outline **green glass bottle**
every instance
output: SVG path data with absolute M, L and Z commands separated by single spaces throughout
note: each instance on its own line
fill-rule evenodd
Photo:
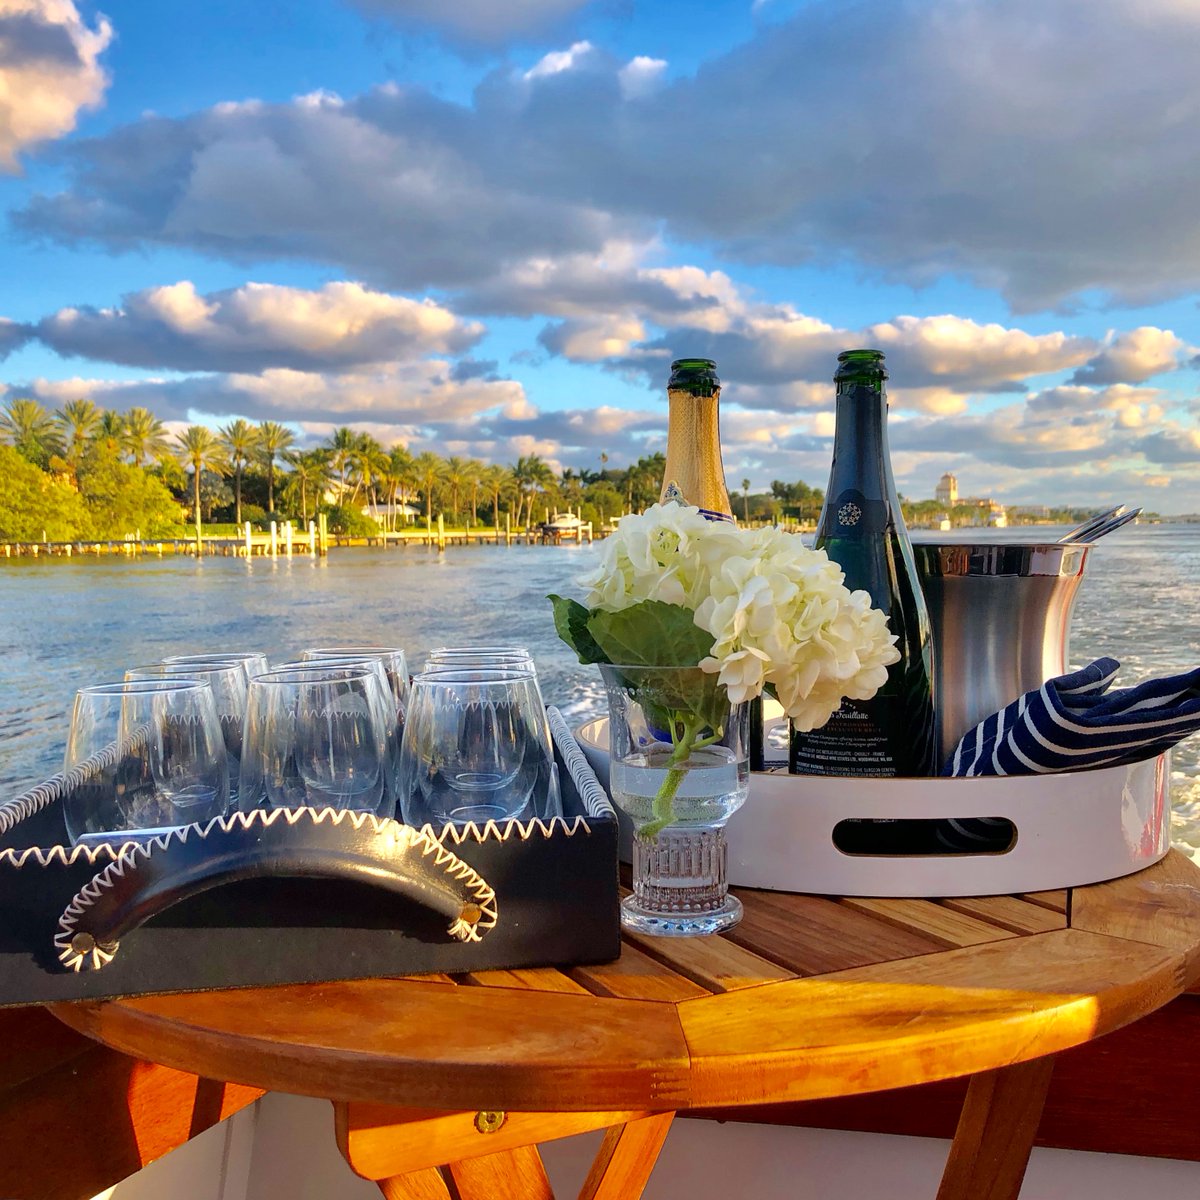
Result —
M 838 355 L 834 456 L 824 506 L 818 522 L 815 544 L 843 569 L 847 588 L 869 592 L 873 607 L 885 611 L 901 657 L 889 670 L 887 681 L 870 701 L 845 701 L 824 727 L 810 732 L 791 731 L 789 765 L 791 773 L 887 777 L 933 775 L 937 767 L 934 733 L 933 652 L 930 624 L 892 474 L 888 447 L 884 355 L 875 349 L 855 349 Z

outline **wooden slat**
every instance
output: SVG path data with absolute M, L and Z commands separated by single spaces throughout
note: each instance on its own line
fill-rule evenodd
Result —
M 669 968 L 672 972 L 690 980 L 708 991 L 717 993 L 730 992 L 796 977 L 794 972 L 737 945 L 725 937 L 679 938 L 645 936 L 625 931 L 624 943 L 634 945 Z
M 625 943 L 622 947 L 620 959 L 614 963 L 571 968 L 569 973 L 576 982 L 593 994 L 612 997 L 673 1002 L 710 994 L 707 990 L 631 945 Z
M 1072 927 L 1126 938 L 1180 952 L 1185 958 L 1185 983 L 1192 983 L 1200 973 L 1200 941 L 1197 937 L 1197 928 L 1200 923 L 1200 871 L 1188 857 L 1178 850 L 1172 850 L 1161 862 L 1139 873 L 1109 882 L 1075 889 L 1072 901 Z
M 733 942 L 785 966 L 799 975 L 821 974 L 874 963 L 933 953 L 943 949 L 941 942 L 887 924 L 826 899 L 813 896 L 742 890 L 738 894 L 746 908 L 742 923 L 725 935 Z
M 1200 1111 L 1200 1077 L 1192 1054 L 1180 1050 L 1200 1044 L 1200 999 L 1185 994 L 1133 1023 L 1096 1040 L 1057 1055 L 1051 1085 L 1035 1141 L 1038 1146 L 1097 1153 L 1125 1154 L 1200 1161 L 1200 1136 L 1195 1115 Z M 726 1107 L 690 1114 L 721 1120 L 884 1133 L 894 1135 L 951 1139 L 965 1099 L 966 1079 L 953 1079 L 919 1086 L 838 1098 L 749 1108 Z
M 1013 932 L 952 910 L 928 900 L 904 899 L 846 898 L 841 901 L 842 905 L 871 916 L 886 924 L 913 932 L 936 942 L 944 948 L 962 947 L 1017 936 Z
M 1065 889 L 1026 893 L 1019 897 L 1029 902 L 1066 915 L 1069 910 L 1069 891 Z
M 335 1135 L 340 1152 L 354 1171 L 366 1179 L 377 1180 L 458 1160 L 510 1150 L 528 1144 L 550 1141 L 598 1129 L 617 1126 L 649 1116 L 646 1112 L 627 1110 L 583 1113 L 507 1112 L 498 1130 L 481 1132 L 475 1111 L 441 1111 L 355 1103 L 335 1105 Z
M 588 989 L 553 967 L 532 969 L 493 970 L 468 973 L 459 977 L 460 982 L 466 985 L 570 994 L 586 994 Z
M 989 1069 L 1074 1046 L 1142 1015 L 1179 993 L 1180 957 L 1167 951 L 1076 930 L 1061 930 L 1035 937 L 1015 938 L 808 979 L 802 979 L 680 1004 L 678 1010 L 692 1060 L 692 1104 L 737 1104 L 824 1097 L 906 1085 Z
M 972 1078 L 936 1200 L 1017 1200 L 1021 1187 L 1054 1064 L 1051 1056 L 999 1070 L 985 1072 Z
M 457 1200 L 555 1200 L 536 1146 L 530 1145 L 509 1151 L 448 1164 L 448 1172 L 457 1188 Z
M 949 898 L 940 902 L 950 910 L 967 915 L 1018 934 L 1037 934 L 1065 928 L 1067 924 L 1065 914 L 1010 896 L 989 896 L 969 898 Z
M 639 1200 L 669 1131 L 673 1115 L 668 1113 L 651 1116 L 608 1131 L 579 1195 L 579 1200 Z
M 448 987 L 405 980 L 352 980 L 309 985 L 144 997 L 113 1003 L 54 1005 L 56 1015 L 78 1030 L 129 1053 L 201 1071 L 204 1075 L 330 1099 L 361 1100 L 445 1109 L 472 1108 L 485 1096 L 490 1108 L 534 1111 L 665 1110 L 678 1108 L 687 1091 L 687 1052 L 673 1006 L 654 1002 L 504 988 Z
M 385 1200 L 453 1200 L 440 1170 L 432 1168 L 377 1181 L 379 1188 Z

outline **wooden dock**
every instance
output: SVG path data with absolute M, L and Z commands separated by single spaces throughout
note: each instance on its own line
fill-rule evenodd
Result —
M 324 556 L 331 547 L 386 547 L 423 546 L 443 550 L 449 546 L 534 544 L 557 545 L 565 542 L 590 543 L 595 536 L 590 521 L 570 530 L 546 529 L 541 526 L 514 530 L 510 526 L 447 530 L 441 517 L 436 524 L 357 537 L 330 533 L 323 517 L 318 521 L 309 522 L 308 529 L 296 528 L 289 521 L 266 532 L 255 532 L 248 526 L 242 535 L 209 535 L 146 539 L 134 536 L 118 539 L 62 541 L 19 541 L 0 543 L 0 558 L 61 558 L 118 556 L 131 557 L 179 555 L 239 557 L 292 557 L 297 555 Z

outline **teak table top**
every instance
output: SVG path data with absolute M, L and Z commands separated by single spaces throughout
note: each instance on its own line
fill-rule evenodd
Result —
M 1111 883 L 1025 896 L 940 900 L 838 899 L 739 889 L 746 918 L 728 935 L 694 939 L 627 937 L 619 962 L 600 966 L 370 980 L 55 1005 L 53 1011 L 63 1022 L 120 1051 L 211 1078 L 333 1099 L 422 1108 L 567 1112 L 626 1111 L 659 1112 L 845 1095 L 997 1070 L 1076 1046 L 1137 1019 L 1179 994 L 1200 972 L 1200 868 L 1176 850 L 1160 864 Z

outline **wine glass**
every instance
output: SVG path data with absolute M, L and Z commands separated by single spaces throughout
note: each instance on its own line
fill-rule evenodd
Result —
M 504 673 L 527 674 L 531 679 L 543 712 L 543 732 L 548 764 L 544 784 L 539 783 L 533 802 L 535 815 L 546 820 L 562 815 L 562 809 L 558 767 L 554 759 L 550 729 L 536 676 L 536 667 L 529 652 L 519 647 L 495 646 L 443 647 L 431 652 L 422 673 L 429 676 L 466 670 L 485 674 Z
M 168 656 L 159 661 L 165 664 L 185 663 L 196 664 L 237 662 L 243 664 L 248 681 L 256 675 L 263 673 L 270 669 L 266 655 L 259 652 L 227 651 L 200 653 Z
M 527 666 L 530 671 L 537 673 L 530 652 L 524 647 L 504 645 L 479 645 L 475 646 L 445 646 L 432 649 L 427 657 L 425 669 L 448 666 L 466 669 L 477 669 L 491 666 L 502 667 L 512 667 Z
M 388 684 L 394 698 L 398 719 L 402 731 L 403 718 L 409 687 L 409 674 L 405 652 L 397 647 L 358 646 L 308 648 L 300 655 L 303 662 L 330 661 L 345 661 L 349 662 L 376 659 L 382 663 Z
M 64 758 L 64 770 L 80 768 L 84 778 L 63 797 L 63 815 L 71 843 L 124 842 L 139 830 L 143 838 L 195 822 L 204 822 L 225 813 L 229 804 L 227 755 L 210 685 L 195 680 L 157 679 L 95 685 L 78 690 L 75 700 Z
M 392 724 L 379 672 L 369 667 L 307 664 L 299 667 L 276 670 L 254 677 L 248 695 L 239 804 L 244 812 L 257 808 L 333 807 L 391 817 L 396 809 L 392 777 L 393 755 L 388 742 L 388 727 Z
M 159 679 L 193 679 L 208 683 L 211 689 L 227 752 L 231 801 L 236 802 L 239 781 L 248 681 L 244 663 L 240 661 L 226 660 L 188 663 L 165 661 L 159 664 L 131 668 L 124 673 L 127 681 Z
M 528 672 L 496 669 L 485 671 L 442 671 L 420 674 L 414 678 L 400 758 L 399 802 L 405 823 L 416 826 L 526 818 L 534 816 L 534 797 L 540 783 L 545 786 L 552 763 L 545 735 L 545 716 L 535 679 Z

